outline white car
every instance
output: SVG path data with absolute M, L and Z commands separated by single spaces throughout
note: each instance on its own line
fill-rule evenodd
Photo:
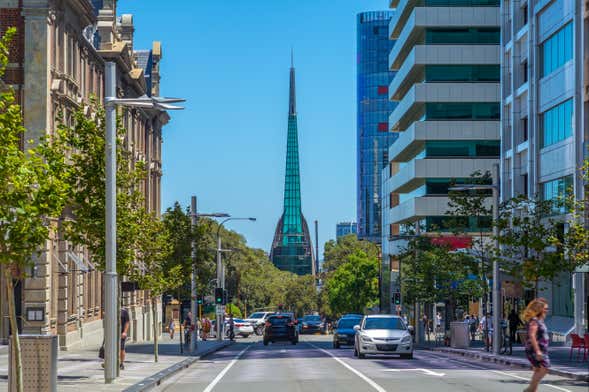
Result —
M 244 320 L 240 319 L 234 319 L 234 334 L 237 336 L 241 336 L 245 338 L 249 337 L 250 335 L 254 333 L 254 330 L 252 325 Z M 226 329 L 228 332 L 228 325 L 226 325 Z
M 275 314 L 275 312 L 256 312 L 252 314 L 247 318 L 244 321 L 251 324 L 254 329 L 254 332 L 259 336 L 263 334 L 264 326 L 267 318 L 271 315 Z
M 413 341 L 411 333 L 413 327 L 407 327 L 401 317 L 393 315 L 369 315 L 364 317 L 360 325 L 353 327 L 356 331 L 354 347 L 354 355 L 361 359 L 365 358 L 366 355 L 399 355 L 403 358 L 409 359 L 413 359 Z

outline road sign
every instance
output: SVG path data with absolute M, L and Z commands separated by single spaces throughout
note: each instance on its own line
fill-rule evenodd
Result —
M 216 308 L 216 314 L 218 315 L 222 315 L 220 316 L 224 315 L 224 308 L 226 308 L 222 305 L 217 305 Z

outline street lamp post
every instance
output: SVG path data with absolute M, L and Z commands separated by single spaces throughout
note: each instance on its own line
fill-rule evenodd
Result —
M 183 99 L 154 97 L 145 96 L 137 98 L 116 98 L 116 62 L 106 62 L 105 67 L 105 160 L 106 164 L 105 171 L 105 270 L 104 278 L 105 284 L 104 341 L 104 361 L 105 383 L 112 383 L 117 376 L 119 340 L 117 332 L 118 319 L 117 315 L 118 283 L 116 264 L 116 170 L 117 163 L 116 158 L 117 145 L 116 130 L 116 106 L 119 105 L 164 111 L 169 110 L 182 110 L 182 107 L 171 105 L 171 103 L 185 102 Z
M 229 217 L 221 222 L 218 226 L 216 234 L 217 238 L 216 263 L 216 275 L 217 283 L 221 288 L 225 289 L 224 278 L 224 274 L 221 256 L 222 251 L 221 242 L 220 231 L 225 223 L 231 220 L 243 220 L 256 221 L 256 218 L 251 217 L 247 218 Z M 224 316 L 218 306 L 223 306 L 216 304 L 216 337 L 218 341 L 223 341 L 223 318 Z
M 197 283 L 196 248 L 196 244 L 194 238 L 191 245 L 192 249 L 192 255 L 191 253 L 192 260 L 191 283 L 191 311 L 193 315 L 192 320 L 193 325 L 191 329 L 190 352 L 195 353 L 197 349 L 198 331 L 196 327 L 198 324 Z M 213 217 L 217 218 L 224 217 L 228 217 L 229 215 L 225 213 L 197 213 L 197 200 L 196 196 L 191 196 L 191 226 L 194 231 L 199 217 Z
M 493 275 L 492 292 L 493 312 L 492 316 L 493 334 L 493 353 L 498 355 L 500 351 L 501 338 L 500 333 L 501 332 L 500 325 L 502 309 L 500 290 L 500 272 L 498 260 L 494 256 L 492 264 Z M 499 249 L 500 244 L 498 239 L 499 233 L 497 224 L 499 216 L 499 164 L 493 164 L 492 169 L 492 185 L 480 185 L 476 184 L 470 185 L 463 185 L 455 187 L 450 187 L 449 190 L 459 191 L 468 190 L 492 190 L 493 228 L 493 232 L 495 249 Z

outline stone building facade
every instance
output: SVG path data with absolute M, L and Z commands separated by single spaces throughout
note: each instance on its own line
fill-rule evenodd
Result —
M 23 111 L 27 139 L 36 139 L 55 130 L 57 116 L 61 113 L 64 121 L 69 122 L 74 111 L 81 107 L 91 116 L 90 98 L 95 96 L 99 103 L 104 100 L 104 67 L 108 60 L 117 63 L 117 93 L 119 97 L 138 97 L 144 95 L 157 95 L 159 91 L 159 63 L 162 55 L 160 42 L 155 42 L 150 50 L 133 51 L 133 20 L 131 15 L 116 16 L 116 0 L 0 0 L 0 32 L 11 26 L 17 27 L 17 36 L 11 46 L 10 63 L 4 81 L 13 87 Z M 44 253 L 35 260 L 35 266 L 27 274 L 27 278 L 15 287 L 16 308 L 21 333 L 46 334 L 58 334 L 60 349 L 100 343 L 103 338 L 102 317 L 104 296 L 101 273 L 94 268 L 91 255 L 87 250 L 74 247 L 64 240 L 58 223 Z M 145 160 L 149 173 L 143 185 L 147 209 L 159 213 L 160 208 L 162 126 L 170 119 L 166 113 L 147 110 L 120 109 L 119 114 L 127 131 L 125 142 L 136 160 Z M 122 305 L 129 309 L 132 321 L 130 337 L 134 342 L 152 339 L 150 328 L 152 316 L 146 291 L 132 291 L 123 293 Z M 5 317 L 0 323 L 0 339 L 6 340 L 10 331 Z M 0 310 L 6 315 L 5 287 L 1 287 Z

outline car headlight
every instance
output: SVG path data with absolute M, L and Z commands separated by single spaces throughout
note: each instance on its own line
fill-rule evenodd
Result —
M 410 344 L 412 339 L 411 340 L 411 336 L 407 335 L 408 336 L 403 337 L 401 341 L 401 344 Z
M 360 337 L 363 342 L 372 342 L 372 339 L 368 336 L 364 335 L 361 335 Z

